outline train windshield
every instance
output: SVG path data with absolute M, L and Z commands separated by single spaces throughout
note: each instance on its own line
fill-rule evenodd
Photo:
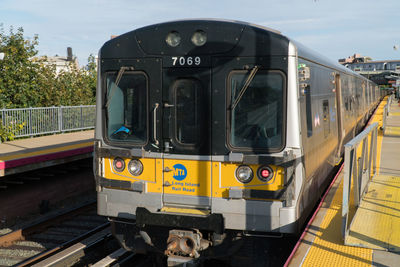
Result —
M 230 103 L 229 116 L 230 122 L 229 143 L 233 148 L 254 149 L 259 149 L 272 151 L 281 149 L 283 145 L 283 102 L 285 80 L 284 75 L 278 71 L 266 71 L 262 70 L 256 71 L 236 71 L 232 72 L 229 79 L 230 97 Z
M 140 72 L 122 72 L 108 74 L 106 80 L 107 88 L 105 105 L 107 118 L 106 129 L 107 136 L 110 141 L 123 142 L 128 142 L 134 144 L 145 144 L 147 140 L 147 79 L 144 73 Z

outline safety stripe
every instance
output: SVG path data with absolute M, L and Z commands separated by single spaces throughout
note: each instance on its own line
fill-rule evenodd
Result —
M 40 152 L 34 152 L 23 154 L 14 155 L 9 157 L 5 157 L 0 160 L 0 170 L 31 164 L 46 161 L 77 155 L 82 154 L 93 152 L 93 142 L 89 142 L 87 143 L 81 144 L 52 149 L 39 151 Z
M 80 143 L 76 144 L 63 146 L 59 146 L 52 148 L 47 149 L 37 150 L 31 152 L 27 152 L 26 154 L 25 150 L 20 151 L 23 153 L 14 153 L 10 155 L 8 155 L 0 156 L 0 161 L 7 161 L 22 158 L 32 157 L 34 156 L 43 155 L 60 152 L 70 150 L 76 149 L 84 147 L 93 146 L 93 141 L 89 141 L 89 142 Z M 41 148 L 36 148 L 39 149 Z

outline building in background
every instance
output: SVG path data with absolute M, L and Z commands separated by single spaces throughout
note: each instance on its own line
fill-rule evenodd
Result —
M 354 54 L 354 55 L 344 59 L 339 59 L 339 63 L 352 70 L 368 78 L 376 83 L 380 85 L 388 85 L 393 86 L 397 84 L 400 79 L 400 60 L 384 60 L 374 61 L 369 57 L 365 57 L 358 54 Z
M 44 59 L 44 64 L 49 65 L 55 65 L 57 74 L 61 72 L 59 71 L 68 71 L 69 69 L 69 65 L 71 64 L 79 69 L 79 65 L 77 57 L 73 56 L 71 47 L 67 47 L 67 55 L 66 57 L 55 55 L 57 56 L 44 56 L 40 57 L 40 59 Z
M 369 57 L 367 57 L 361 56 L 362 55 L 356 53 L 356 54 L 353 55 L 343 59 L 339 59 L 339 63 L 343 64 L 352 63 L 367 62 L 373 60 Z

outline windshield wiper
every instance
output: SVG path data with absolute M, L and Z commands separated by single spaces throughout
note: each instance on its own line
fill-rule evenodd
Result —
M 109 105 L 113 95 L 115 93 L 115 89 L 116 89 L 122 77 L 122 76 L 126 70 L 131 69 L 130 67 L 121 67 L 118 72 L 115 82 L 112 86 L 110 92 L 109 96 L 107 98 L 106 105 L 105 103 L 105 108 L 108 108 Z
M 233 111 L 236 107 L 239 102 L 246 91 L 250 84 L 254 78 L 257 72 L 260 67 L 258 66 L 254 66 L 251 71 L 245 83 L 239 92 L 239 93 L 235 101 L 232 105 L 232 106 L 231 110 Z

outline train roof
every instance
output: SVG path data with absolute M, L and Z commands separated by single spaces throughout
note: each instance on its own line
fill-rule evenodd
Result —
M 166 22 L 152 25 L 137 29 L 119 36 L 106 42 L 100 50 L 100 58 L 130 58 L 153 55 L 158 56 L 205 55 L 238 56 L 252 56 L 287 55 L 289 40 L 278 31 L 262 26 L 239 21 L 200 19 L 193 20 L 183 20 Z M 207 35 L 207 42 L 201 46 L 195 46 L 191 41 L 191 37 L 195 31 L 204 31 Z M 171 32 L 176 32 L 180 34 L 181 38 L 181 44 L 175 47 L 168 46 L 166 42 L 166 36 Z
M 103 45 L 100 51 L 100 57 L 103 58 L 115 59 L 143 57 L 151 55 L 158 56 L 204 55 L 239 56 L 263 56 L 288 55 L 289 42 L 297 48 L 298 56 L 342 72 L 361 77 L 362 76 L 295 41 L 285 36 L 279 31 L 264 26 L 241 21 L 218 19 L 186 19 L 160 23 L 147 26 L 133 30 L 108 41 Z M 205 45 L 198 47 L 191 43 L 190 38 L 196 30 L 201 30 L 207 33 L 207 42 Z M 167 34 L 172 31 L 179 32 L 182 37 L 182 44 L 176 47 L 171 47 L 166 44 L 165 39 Z
M 337 62 L 333 61 L 325 56 L 309 48 L 294 40 L 290 39 L 289 40 L 296 46 L 298 55 L 301 58 L 303 58 L 314 62 L 325 66 L 345 73 L 361 77 L 366 78 L 351 70 L 345 67 Z

